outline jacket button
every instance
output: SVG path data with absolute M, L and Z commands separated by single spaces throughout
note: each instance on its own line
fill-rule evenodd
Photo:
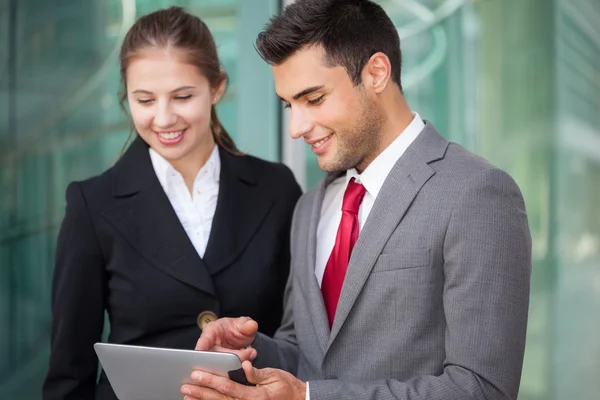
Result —
M 198 315 L 197 320 L 197 324 L 200 329 L 204 329 L 209 323 L 214 321 L 218 319 L 217 318 L 216 314 L 211 311 L 203 311 Z

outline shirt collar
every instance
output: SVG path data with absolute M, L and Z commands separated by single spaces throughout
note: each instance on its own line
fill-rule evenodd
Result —
M 162 156 L 150 147 L 149 146 L 149 151 L 153 167 L 161 186 L 165 189 L 167 188 L 168 184 L 174 176 L 180 176 L 179 172 Z M 197 181 L 203 172 L 207 171 L 209 176 L 214 182 L 218 183 L 220 179 L 220 174 L 221 162 L 217 144 L 215 145 L 208 159 L 198 173 L 195 180 Z
M 417 137 L 424 128 L 426 126 L 418 113 L 413 113 L 414 117 L 412 121 L 398 137 L 381 153 L 377 156 L 360 175 L 354 167 L 346 171 L 346 182 L 349 182 L 351 178 L 355 178 L 357 182 L 361 183 L 372 196 L 376 198 L 386 178 L 398 160 Z
M 220 159 L 219 149 L 216 144 L 213 149 L 209 158 L 205 164 L 201 169 L 207 169 L 209 175 L 213 181 L 218 183 L 220 179 L 221 160 Z

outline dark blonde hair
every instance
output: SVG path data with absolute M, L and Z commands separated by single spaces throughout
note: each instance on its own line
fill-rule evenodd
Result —
M 143 50 L 153 48 L 175 48 L 185 52 L 188 62 L 198 67 L 203 75 L 207 78 L 211 87 L 216 88 L 219 84 L 228 79 L 227 74 L 222 70 L 214 39 L 206 24 L 199 18 L 186 12 L 182 7 L 171 7 L 153 12 L 139 18 L 129 30 L 125 37 L 120 50 L 120 72 L 123 89 L 120 98 L 121 107 L 125 110 L 124 103 L 127 97 L 126 72 L 132 60 Z M 233 140 L 223 126 L 219 119 L 214 105 L 212 105 L 210 124 L 214 139 L 218 146 L 233 154 L 240 154 Z M 134 128 L 133 127 L 124 149 L 131 138 Z

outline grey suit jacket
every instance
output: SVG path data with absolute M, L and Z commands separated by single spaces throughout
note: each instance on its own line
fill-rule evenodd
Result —
M 350 260 L 333 326 L 330 330 L 319 286 L 314 274 L 317 228 L 326 186 L 338 176 L 330 175 L 317 187 L 304 195 L 297 204 L 292 229 L 292 262 L 282 325 L 273 339 L 258 336 L 253 346 L 258 350 L 257 366 L 282 368 L 310 382 L 310 399 L 515 399 L 518 393 L 525 342 L 531 267 L 531 241 L 523 198 L 518 187 L 510 176 L 456 144 L 447 142 L 428 122 L 426 127 L 395 165 L 385 182 L 361 231 Z

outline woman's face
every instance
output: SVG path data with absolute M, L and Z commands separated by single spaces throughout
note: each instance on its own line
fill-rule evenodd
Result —
M 197 66 L 185 62 L 184 54 L 181 50 L 171 49 L 150 49 L 143 51 L 132 60 L 126 72 L 127 97 L 135 128 L 145 142 L 168 161 L 178 163 L 207 156 L 214 146 L 214 139 L 210 130 L 211 107 L 218 101 L 225 87 L 224 81 L 216 88 L 211 88 L 209 82 Z

